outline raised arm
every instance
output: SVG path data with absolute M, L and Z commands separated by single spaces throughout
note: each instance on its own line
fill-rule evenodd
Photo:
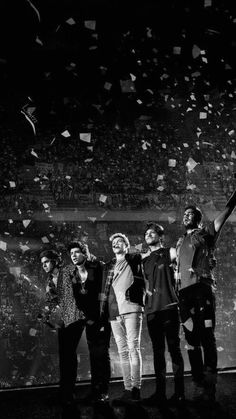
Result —
M 222 228 L 224 224 L 227 220 L 233 211 L 236 205 L 236 189 L 233 194 L 231 196 L 226 205 L 224 210 L 219 214 L 214 221 L 214 226 L 216 233 L 219 233 Z
M 176 250 L 175 248 L 171 247 L 170 250 L 170 258 L 172 262 L 176 262 L 177 255 Z

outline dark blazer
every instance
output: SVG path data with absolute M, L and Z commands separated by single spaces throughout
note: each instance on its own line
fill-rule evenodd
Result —
M 144 306 L 145 296 L 145 284 L 143 275 L 142 260 L 140 254 L 131 254 L 127 253 L 125 257 L 131 268 L 133 275 L 134 280 L 130 287 L 126 290 L 126 299 L 133 303 L 137 303 L 141 306 Z M 100 312 L 102 316 L 108 316 L 108 297 L 110 292 L 110 288 L 112 280 L 116 259 L 114 258 L 105 264 L 103 270 L 103 280 L 102 287 L 100 308 Z

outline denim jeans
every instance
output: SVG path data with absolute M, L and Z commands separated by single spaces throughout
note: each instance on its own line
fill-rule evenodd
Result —
M 119 354 L 123 378 L 124 382 L 124 386 L 126 390 L 130 390 L 134 387 L 139 388 L 141 387 L 142 363 L 141 350 L 140 351 L 141 337 L 142 323 L 143 317 L 142 313 L 128 313 L 117 317 L 117 320 L 111 320 L 111 326 L 112 330 L 117 346 Z

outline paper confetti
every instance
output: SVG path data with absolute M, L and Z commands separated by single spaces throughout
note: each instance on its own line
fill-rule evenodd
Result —
M 174 159 L 169 159 L 168 164 L 169 167 L 176 167 L 176 165 L 177 161 Z
M 77 23 L 75 21 L 72 17 L 66 20 L 67 25 L 68 24 L 70 25 L 74 25 Z
M 91 133 L 80 133 L 80 140 L 85 142 L 90 143 L 91 141 Z
M 194 160 L 193 158 L 189 157 L 189 158 L 186 164 L 187 167 L 189 172 L 193 171 L 194 169 L 199 163 Z
M 45 236 L 41 238 L 42 242 L 45 243 L 49 243 L 49 241 L 47 237 Z
M 6 251 L 7 249 L 7 243 L 1 240 L 0 241 L 0 248 L 1 250 Z
M 66 138 L 70 137 L 71 135 L 68 130 L 66 130 L 62 132 L 61 135 Z
M 84 20 L 84 25 L 87 29 L 94 30 L 96 29 L 96 21 L 94 20 L 86 20 L 85 22 Z
M 23 224 L 25 228 L 27 228 L 31 221 L 32 220 L 23 220 Z
M 107 196 L 103 194 L 101 194 L 99 198 L 99 201 L 105 203 L 107 199 Z

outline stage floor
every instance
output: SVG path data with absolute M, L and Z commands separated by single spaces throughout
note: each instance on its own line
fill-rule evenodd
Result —
M 119 381 L 111 382 L 110 387 L 110 403 L 105 407 L 97 407 L 77 405 L 75 415 L 73 412 L 73 419 L 133 419 L 197 419 L 201 418 L 208 419 L 236 419 L 236 370 L 219 373 L 218 378 L 216 402 L 213 406 L 205 402 L 194 402 L 190 376 L 185 376 L 186 396 L 186 405 L 182 408 L 172 407 L 159 410 L 157 407 L 144 407 L 138 403 L 125 407 L 114 407 L 111 402 L 122 394 L 123 388 L 122 382 Z M 0 419 L 60 419 L 69 418 L 68 414 L 65 415 L 62 410 L 58 398 L 58 386 L 50 386 L 48 387 L 13 389 L 0 391 Z M 144 378 L 141 393 L 143 398 L 149 396 L 155 389 L 154 378 Z M 78 397 L 83 397 L 89 389 L 88 385 L 80 383 L 77 387 L 77 393 Z M 173 377 L 167 377 L 167 396 L 170 397 L 173 392 Z

